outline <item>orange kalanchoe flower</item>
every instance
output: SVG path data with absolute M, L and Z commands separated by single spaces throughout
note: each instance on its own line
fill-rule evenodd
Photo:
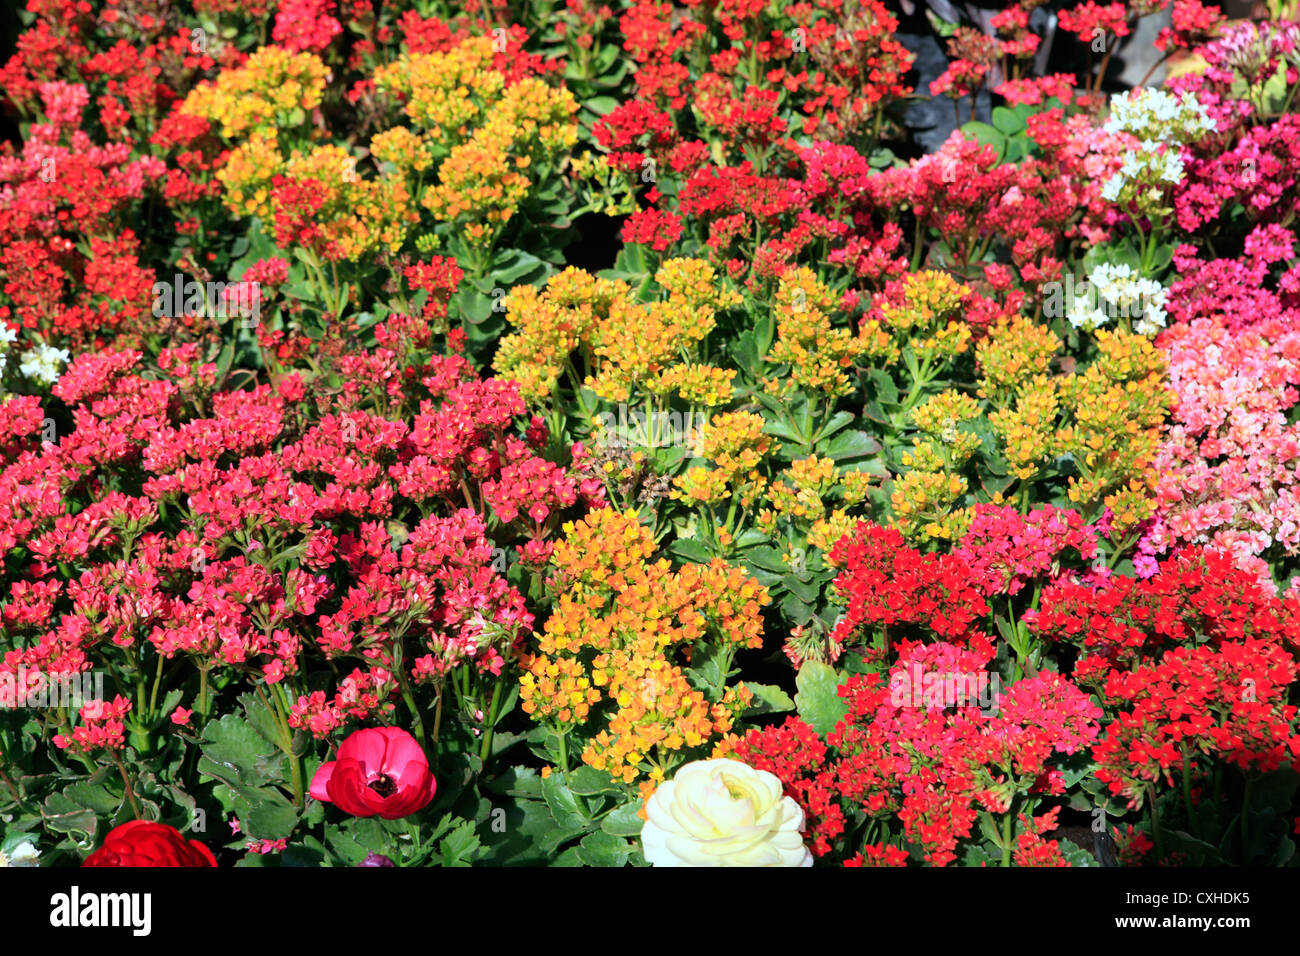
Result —
M 652 561 L 654 546 L 650 531 L 639 523 L 635 513 L 605 509 L 565 526 L 566 539 L 556 544 L 550 586 L 558 592 L 555 608 L 539 637 L 537 654 L 527 661 L 521 684 L 522 709 L 563 736 L 585 723 L 583 761 L 629 783 L 641 778 L 659 781 L 671 766 L 731 728 L 735 717 L 752 699 L 747 688 L 724 686 L 735 650 L 762 646 L 761 608 L 771 601 L 766 590 L 743 571 L 719 560 L 674 571 L 666 560 Z M 686 668 L 687 663 L 706 657 L 719 665 L 713 682 Z

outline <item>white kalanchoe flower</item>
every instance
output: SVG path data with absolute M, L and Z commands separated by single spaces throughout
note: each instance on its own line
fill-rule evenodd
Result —
M 1109 179 L 1103 184 L 1101 192 L 1102 197 L 1108 201 L 1113 202 L 1118 201 L 1121 192 L 1125 183 L 1125 177 L 1121 174 L 1117 174 Z
M 1066 315 L 1067 319 L 1073 327 L 1088 330 L 1092 330 L 1103 326 L 1108 320 L 1107 314 L 1097 306 L 1096 295 L 1076 295 L 1072 300 Z
M 15 341 L 17 337 L 17 333 L 6 325 L 4 322 L 0 322 L 0 350 L 6 349 L 8 345 Z
M 1127 264 L 1102 263 L 1089 274 L 1087 285 L 1088 295 L 1075 297 L 1066 316 L 1075 328 L 1095 329 L 1110 322 L 1112 318 L 1127 318 L 1137 334 L 1151 335 L 1166 325 L 1168 292 L 1158 281 L 1143 278 Z
M 1177 147 L 1169 146 L 1162 150 L 1157 142 L 1149 140 L 1143 142 L 1141 151 L 1127 150 L 1120 168 L 1102 185 L 1102 197 L 1112 202 L 1119 201 L 1129 185 L 1135 186 L 1129 198 L 1141 193 L 1144 189 L 1159 186 L 1165 183 L 1176 184 L 1182 180 L 1184 173 L 1184 160 Z
M 51 385 L 58 381 L 63 366 L 71 357 L 66 349 L 57 349 L 40 343 L 32 349 L 24 353 L 19 369 L 24 376 L 42 385 Z
M 1128 132 L 1141 139 L 1170 143 L 1188 143 L 1216 129 L 1215 121 L 1209 117 L 1206 107 L 1199 103 L 1194 93 L 1188 91 L 1175 96 L 1165 91 L 1151 88 L 1143 88 L 1111 97 L 1110 116 L 1103 128 L 1107 133 Z
M 804 812 L 792 798 L 784 796 L 781 781 L 774 775 L 728 758 L 692 762 L 682 767 L 671 780 L 662 784 L 645 804 L 647 820 L 640 834 L 646 861 L 655 866 L 696 867 L 721 866 L 767 866 L 810 867 L 813 859 L 800 834 L 804 826 Z

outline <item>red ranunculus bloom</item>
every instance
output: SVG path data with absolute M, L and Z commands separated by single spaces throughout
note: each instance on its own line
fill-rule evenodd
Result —
M 407 816 L 425 807 L 433 798 L 437 786 L 423 751 L 412 736 L 399 728 L 386 727 L 359 730 L 348 737 L 340 747 L 337 760 L 322 764 L 313 779 L 309 794 L 319 800 L 333 803 L 349 814 L 361 817 L 378 815 L 386 819 L 395 819 Z
M 216 867 L 217 863 L 211 851 L 201 842 L 187 839 L 173 827 L 157 822 L 134 820 L 114 828 L 107 836 L 103 845 L 86 859 L 82 866 L 93 867 Z

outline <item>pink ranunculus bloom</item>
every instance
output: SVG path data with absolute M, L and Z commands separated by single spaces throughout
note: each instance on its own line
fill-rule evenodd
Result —
M 425 754 L 411 734 L 398 728 L 386 727 L 358 730 L 349 736 L 340 747 L 337 760 L 323 764 L 314 775 L 309 794 L 320 801 L 332 803 L 353 816 L 364 817 L 377 815 L 387 819 L 397 819 L 411 815 L 426 806 L 433 798 L 437 786 Z

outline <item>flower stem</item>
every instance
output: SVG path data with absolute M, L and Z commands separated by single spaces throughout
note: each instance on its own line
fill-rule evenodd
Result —
M 445 685 L 440 683 L 437 689 L 438 693 L 435 711 L 432 739 L 435 749 L 438 741 L 442 716 Z
M 9 790 L 13 795 L 15 802 L 21 803 L 22 799 L 21 794 L 12 780 L 2 767 L 0 770 L 0 779 L 5 783 Z
M 135 820 L 143 819 L 140 807 L 125 767 L 122 762 L 120 755 L 114 753 L 114 760 L 119 770 L 125 789 L 125 794 L 131 807 Z
M 157 716 L 156 711 L 158 694 L 163 674 L 163 667 L 165 659 L 160 652 L 158 659 L 154 682 L 150 693 L 148 719 L 153 721 Z
M 198 703 L 199 703 L 199 712 L 201 718 L 205 723 L 208 715 L 209 686 L 208 679 L 209 670 L 206 666 L 200 669 L 200 683 Z
M 502 681 L 502 677 L 498 675 L 496 679 L 491 700 L 487 714 L 487 720 L 483 736 L 483 742 L 480 752 L 480 759 L 485 764 L 491 754 L 491 746 L 493 738 L 493 730 L 496 720 L 497 710 Z
M 428 747 L 422 717 L 416 704 L 412 690 L 404 668 L 399 666 L 396 670 L 403 699 L 412 716 L 414 733 L 423 748 Z M 438 703 L 441 705 L 441 695 Z
M 1002 862 L 1002 867 L 1010 867 L 1012 854 L 1011 847 L 1014 828 L 1013 812 L 1013 808 L 1009 807 L 1003 821 Z
M 1156 801 L 1155 787 L 1149 782 L 1146 787 L 1153 838 L 1157 855 L 1163 861 L 1165 854 L 1162 833 Z
M 1191 792 L 1191 767 L 1190 756 L 1185 747 L 1182 754 L 1182 785 L 1183 797 L 1188 820 L 1188 828 L 1199 837 L 1199 828 L 1193 810 Z
M 1249 828 L 1248 817 L 1253 780 L 1248 777 L 1246 778 L 1240 815 L 1241 823 L 1242 857 L 1243 864 L 1248 862 L 1248 850 Z

